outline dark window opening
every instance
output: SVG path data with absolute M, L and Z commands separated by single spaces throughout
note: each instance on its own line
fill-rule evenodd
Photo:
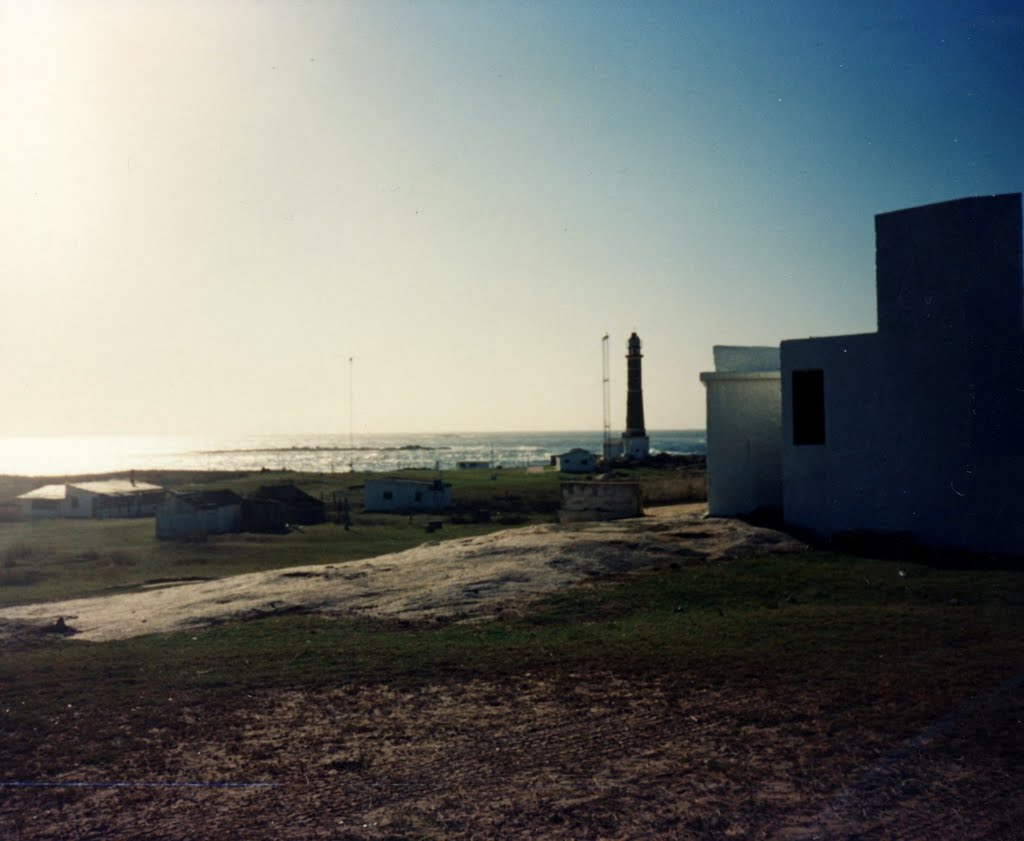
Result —
M 392 500 L 393 498 L 393 492 L 391 491 L 384 491 L 382 495 L 384 500 Z
M 825 443 L 825 419 L 824 374 L 822 368 L 809 370 L 794 370 L 792 376 L 793 439 L 794 445 L 819 445 Z

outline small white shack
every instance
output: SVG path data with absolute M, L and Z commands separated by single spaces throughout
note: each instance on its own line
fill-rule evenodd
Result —
M 243 498 L 229 490 L 169 493 L 156 513 L 156 537 L 160 539 L 181 539 L 207 535 L 238 532 L 243 530 Z
M 566 473 L 594 473 L 597 469 L 597 459 L 596 455 L 582 448 L 574 448 L 566 452 L 555 456 L 555 461 L 558 471 Z
M 715 371 L 701 373 L 700 378 L 706 389 L 707 413 L 707 463 L 708 511 L 713 516 L 735 516 L 765 509 L 781 510 L 783 499 L 781 460 L 782 430 L 780 352 L 778 347 L 715 346 L 713 350 Z
M 17 501 L 21 514 L 24 518 L 37 519 L 61 517 L 67 492 L 65 484 L 49 484 L 18 496 Z
M 389 477 L 389 478 L 367 480 L 364 486 L 364 510 L 368 512 L 388 512 L 397 513 L 420 512 L 437 512 L 452 506 L 452 485 L 439 480 L 427 481 Z

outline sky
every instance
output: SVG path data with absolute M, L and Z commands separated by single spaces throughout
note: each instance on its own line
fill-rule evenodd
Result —
M 698 372 L 711 369 L 714 344 L 776 344 L 784 339 L 875 330 L 873 214 L 947 199 L 1024 190 L 1024 11 L 1016 0 L 761 3 L 444 0 L 291 3 L 252 0 L 0 0 L 0 435 L 346 433 L 601 429 L 603 421 L 601 337 L 610 336 L 612 429 L 625 425 L 625 340 L 634 329 L 643 340 L 645 420 L 652 429 L 703 428 L 705 397 Z

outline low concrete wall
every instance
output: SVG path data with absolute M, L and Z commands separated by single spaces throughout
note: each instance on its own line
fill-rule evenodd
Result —
M 558 519 L 563 523 L 610 520 L 642 516 L 643 512 L 639 484 L 635 482 L 565 482 L 561 484 L 561 508 Z

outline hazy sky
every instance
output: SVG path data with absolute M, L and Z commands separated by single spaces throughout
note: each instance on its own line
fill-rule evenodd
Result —
M 1018 1 L 752 2 L 284 2 L 213 0 L 0 0 L 0 434 L 127 433 L 348 432 L 350 355 L 353 362 L 355 432 L 601 429 L 601 335 L 611 335 L 613 429 L 625 423 L 625 338 L 635 329 L 644 341 L 645 414 L 650 428 L 703 427 L 704 393 L 697 374 L 711 367 L 712 344 L 774 344 L 785 338 L 874 330 L 873 214 L 938 200 L 1024 189 L 1024 14 Z

